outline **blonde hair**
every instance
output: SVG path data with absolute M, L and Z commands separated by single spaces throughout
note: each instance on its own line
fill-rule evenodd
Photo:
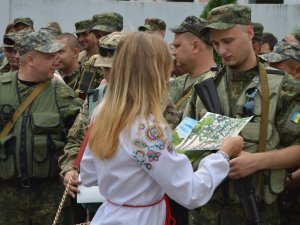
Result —
M 107 92 L 104 98 L 100 109 L 97 115 L 92 128 L 89 140 L 89 144 L 94 155 L 101 159 L 109 159 L 113 157 L 117 150 L 119 142 L 119 135 L 122 130 L 132 123 L 137 116 L 145 117 L 146 118 L 151 114 L 154 116 L 156 124 L 165 122 L 162 112 L 161 105 L 161 100 L 167 92 L 167 84 L 172 66 L 172 59 L 167 45 L 160 37 L 142 32 L 137 32 L 126 35 L 122 38 L 116 49 Z

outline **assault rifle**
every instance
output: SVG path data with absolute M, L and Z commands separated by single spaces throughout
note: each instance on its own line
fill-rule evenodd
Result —
M 247 221 L 249 225 L 260 225 L 261 223 L 258 213 L 255 198 L 255 190 L 252 184 L 250 176 L 239 179 L 233 181 L 236 194 L 239 198 L 241 205 L 242 203 L 244 213 Z M 195 84 L 195 90 L 197 94 L 200 98 L 207 111 L 212 113 L 223 114 L 221 105 L 217 91 L 215 83 L 215 79 L 220 79 L 220 76 L 218 76 L 221 72 L 221 71 L 213 78 L 209 78 L 199 83 Z

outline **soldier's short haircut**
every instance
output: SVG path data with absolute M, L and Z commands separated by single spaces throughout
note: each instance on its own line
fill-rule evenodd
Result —
M 269 46 L 271 51 L 273 51 L 274 47 L 278 42 L 277 38 L 271 33 L 264 32 L 262 36 L 262 44 L 263 44 L 267 43 Z
M 57 36 L 56 39 L 57 40 L 67 39 L 67 41 L 71 47 L 72 46 L 74 48 L 79 48 L 80 50 L 80 45 L 78 41 L 77 36 L 76 38 L 73 34 L 65 32 L 66 33 L 63 33 Z

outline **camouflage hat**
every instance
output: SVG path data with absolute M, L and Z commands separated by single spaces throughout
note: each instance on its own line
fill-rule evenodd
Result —
M 148 31 L 162 30 L 166 30 L 166 24 L 163 20 L 156 18 L 146 18 L 144 22 L 144 25 L 139 27 L 138 29 L 139 31 L 143 31 L 150 30 Z
M 18 35 L 16 39 L 16 47 L 18 51 L 21 56 L 27 53 L 32 51 L 36 51 L 44 53 L 54 53 L 58 51 L 64 47 L 64 45 L 59 43 L 54 42 L 54 36 L 53 36 L 47 32 L 42 30 L 38 30 L 40 31 L 35 31 L 24 33 L 24 35 Z
M 7 33 L 9 34 L 5 34 L 3 37 L 3 47 L 7 48 L 11 48 L 15 46 L 16 34 L 17 33 Z
M 265 61 L 273 63 L 281 62 L 289 59 L 293 59 L 300 62 L 300 45 L 299 43 L 295 43 L 289 42 L 279 41 L 275 46 L 272 52 L 270 53 L 265 54 L 258 56 L 261 58 Z
M 22 17 L 18 18 L 15 18 L 14 21 L 14 26 L 16 26 L 18 24 L 24 24 L 28 26 L 33 27 L 33 20 L 31 18 L 27 17 Z
M 110 33 L 117 30 L 119 31 L 123 29 L 123 16 L 115 12 L 104 12 L 106 13 L 97 14 L 93 16 L 93 22 L 94 26 L 93 26 L 92 30 L 96 30 L 105 32 Z
M 188 32 L 192 33 L 201 39 L 207 42 L 209 41 L 209 38 L 207 33 L 203 32 L 203 28 L 208 24 L 207 20 L 203 19 L 204 18 L 199 18 L 195 16 L 189 16 L 185 18 L 185 19 L 180 25 L 170 28 L 171 31 L 175 33 L 181 33 Z
M 210 28 L 220 30 L 224 30 L 232 27 L 238 24 L 243 25 L 251 25 L 251 10 L 248 6 L 236 4 L 227 4 L 213 9 L 209 12 L 207 18 L 209 25 L 206 26 L 206 28 Z
M 76 29 L 75 33 L 81 33 L 85 32 L 90 31 L 93 26 L 93 21 L 90 19 L 86 19 L 88 20 L 83 20 L 75 23 L 75 29 Z
M 254 32 L 254 35 L 252 40 L 256 42 L 262 42 L 262 36 L 264 28 L 262 24 L 261 23 L 253 22 L 252 23 L 253 28 Z
M 58 36 L 59 34 L 58 30 L 53 27 L 47 26 L 45 27 L 41 27 L 40 30 L 43 30 L 54 36 Z
M 99 44 L 99 55 L 96 60 L 94 64 L 96 66 L 108 67 L 112 67 L 113 57 L 115 50 L 120 41 L 127 33 L 119 32 L 114 32 L 112 33 L 101 38 L 100 37 Z

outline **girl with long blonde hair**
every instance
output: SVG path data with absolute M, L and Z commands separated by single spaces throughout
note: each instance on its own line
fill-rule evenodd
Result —
M 83 156 L 81 163 L 81 173 L 82 183 L 86 186 L 99 185 L 100 192 L 107 199 L 98 210 L 90 224 L 133 225 L 162 225 L 169 221 L 164 196 L 166 192 L 173 199 L 187 208 L 196 208 L 206 203 L 210 198 L 214 190 L 227 175 L 229 171 L 228 159 L 241 151 L 243 142 L 241 137 L 230 137 L 225 140 L 219 153 L 213 154 L 202 160 L 198 169 L 195 173 L 187 157 L 174 151 L 171 140 L 171 131 L 162 114 L 161 100 L 167 93 L 167 84 L 172 66 L 172 59 L 167 44 L 160 38 L 150 34 L 136 32 L 125 36 L 119 43 L 115 53 L 107 92 L 102 102 L 99 106 L 93 121 L 89 144 Z

